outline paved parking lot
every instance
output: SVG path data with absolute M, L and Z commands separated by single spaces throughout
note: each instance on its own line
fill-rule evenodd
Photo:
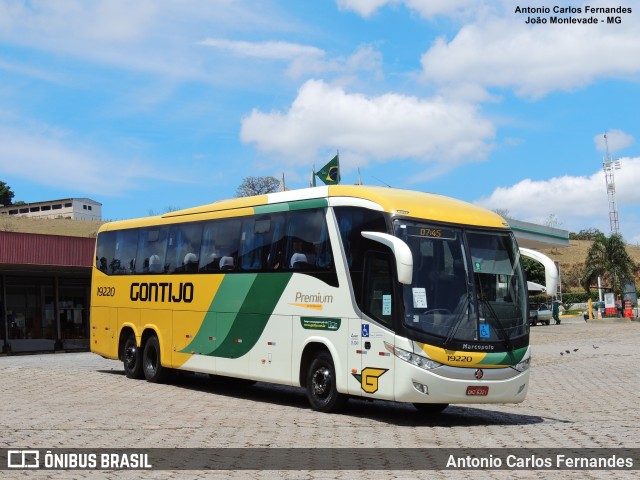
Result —
M 232 387 L 216 383 L 204 376 L 180 376 L 164 386 L 125 378 L 121 364 L 89 353 L 75 353 L 0 357 L 2 388 L 0 407 L 0 448 L 167 448 L 326 447 L 355 448 L 372 447 L 395 448 L 475 447 L 500 448 L 640 448 L 640 419 L 638 400 L 640 353 L 640 322 L 585 323 L 581 318 L 563 320 L 563 324 L 532 327 L 534 355 L 531 385 L 525 402 L 517 405 L 451 406 L 439 417 L 425 417 L 409 405 L 351 400 L 344 414 L 320 414 L 309 409 L 303 390 L 261 384 L 246 388 Z M 320 471 L 259 472 L 125 471 L 22 471 L 20 478 L 165 478 L 353 478 L 421 478 L 426 474 L 407 471 L 346 472 Z M 519 478 L 629 478 L 630 472 L 518 471 Z M 512 478 L 514 471 L 467 472 L 475 478 Z M 431 471 L 430 478 L 461 478 L 464 472 Z M 0 477 L 15 478 L 18 472 L 0 471 Z

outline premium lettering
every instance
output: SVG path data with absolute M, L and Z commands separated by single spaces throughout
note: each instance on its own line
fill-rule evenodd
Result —
M 309 303 L 313 302 L 318 303 L 333 303 L 333 295 L 323 295 L 319 292 L 316 294 L 305 294 L 301 292 L 296 292 L 295 302 L 300 302 Z
M 170 282 L 143 282 L 141 283 L 135 282 L 131 284 L 130 293 L 130 297 L 131 301 L 151 302 L 183 303 L 192 303 L 194 292 L 194 285 L 190 282 L 180 282 L 178 285 Z

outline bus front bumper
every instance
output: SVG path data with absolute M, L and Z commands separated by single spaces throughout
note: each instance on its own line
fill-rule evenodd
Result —
M 445 366 L 430 370 L 425 370 L 396 359 L 395 394 L 395 401 L 418 403 L 477 404 L 504 403 L 519 403 L 525 400 L 529 385 L 530 369 L 520 373 L 511 368 L 489 369 L 467 368 L 458 368 Z

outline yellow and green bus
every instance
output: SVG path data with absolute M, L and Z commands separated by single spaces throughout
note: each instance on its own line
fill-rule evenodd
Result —
M 514 403 L 523 401 L 528 390 L 530 357 L 527 286 L 519 248 L 505 220 L 491 211 L 444 196 L 389 188 L 334 185 L 228 200 L 153 217 L 107 223 L 98 232 L 92 281 L 90 349 L 103 357 L 122 360 L 127 377 L 162 382 L 175 370 L 303 387 L 313 409 L 320 411 L 337 411 L 350 396 L 412 403 L 420 410 L 437 412 L 451 403 Z M 553 262 L 537 254 L 547 269 L 548 289 L 558 277 Z

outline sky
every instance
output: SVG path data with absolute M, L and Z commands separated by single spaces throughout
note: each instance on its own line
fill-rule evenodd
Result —
M 620 169 L 613 170 L 620 231 L 627 243 L 640 244 L 640 0 L 594 1 L 487 0 L 143 0 L 0 0 L 0 179 L 11 187 L 17 201 L 31 202 L 85 196 L 103 204 L 103 219 L 114 220 L 146 216 L 231 198 L 247 176 L 284 176 L 287 188 L 306 188 L 315 164 L 317 171 L 339 151 L 342 184 L 384 185 L 451 196 L 495 210 L 515 219 L 553 226 L 572 232 L 594 228 L 610 234 L 609 205 L 603 160 L 619 161 Z M 619 11 L 604 13 L 595 9 L 613 7 Z

